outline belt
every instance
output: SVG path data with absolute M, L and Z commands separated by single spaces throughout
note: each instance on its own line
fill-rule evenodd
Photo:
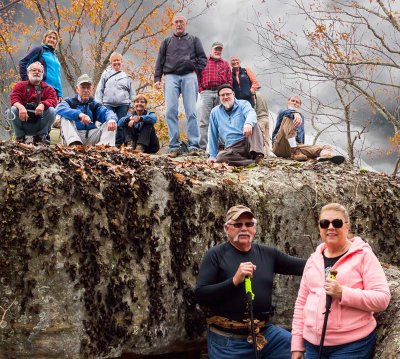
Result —
M 247 339 L 249 335 L 245 335 L 230 333 L 220 330 L 212 326 L 209 326 L 208 328 L 210 332 L 212 332 L 218 335 L 235 339 Z

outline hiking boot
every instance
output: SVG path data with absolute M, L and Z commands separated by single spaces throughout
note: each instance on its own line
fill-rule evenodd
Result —
M 322 157 L 318 158 L 318 162 L 324 162 L 329 161 L 337 165 L 338 165 L 342 164 L 345 160 L 345 157 L 340 155 L 335 155 L 331 157 Z
M 36 144 L 50 145 L 50 141 L 48 137 L 48 135 L 36 135 L 34 136 L 33 137 L 33 142 L 36 146 Z
M 82 146 L 82 142 L 78 141 L 74 141 L 72 142 L 67 146 Z
M 308 157 L 302 153 L 300 152 L 297 153 L 296 150 L 296 148 L 292 149 L 291 150 L 291 157 L 289 157 L 293 160 L 303 162 L 308 160 Z
M 182 155 L 182 151 L 180 149 L 177 149 L 173 150 L 168 153 L 168 157 L 173 158 L 175 158 L 181 155 Z
M 200 156 L 202 151 L 201 149 L 193 148 L 189 150 L 188 153 L 189 156 Z
M 264 164 L 264 155 L 260 154 L 258 154 L 255 158 L 254 160 L 256 165 L 260 166 Z
M 125 147 L 130 147 L 134 149 L 136 148 L 136 143 L 133 141 L 128 141 L 127 143 L 126 141 Z
M 145 147 L 145 146 L 141 144 L 137 144 L 135 150 L 140 153 L 144 153 L 146 148 Z
M 26 139 L 26 137 L 24 136 L 20 136 L 22 137 L 16 137 L 16 142 L 21 143 L 25 143 Z

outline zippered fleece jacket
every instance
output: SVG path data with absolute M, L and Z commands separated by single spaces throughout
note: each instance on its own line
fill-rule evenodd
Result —
M 378 260 L 372 251 L 371 247 L 358 236 L 351 239 L 352 245 L 346 254 L 338 260 L 332 268 L 338 272 L 336 278 L 342 288 L 342 299 L 332 299 L 331 313 L 329 314 L 324 346 L 347 344 L 368 336 L 376 328 L 376 321 L 372 313 L 386 310 L 390 300 L 390 292 L 384 272 Z M 320 345 L 326 302 L 326 294 L 324 289 L 325 277 L 324 262 L 322 254 L 327 244 L 321 243 L 307 261 L 304 271 L 295 307 L 292 328 L 292 338 L 291 351 L 305 351 L 303 338 L 314 345 Z
M 123 71 L 118 71 L 118 72 L 111 68 L 107 68 L 103 73 L 100 80 L 96 90 L 95 97 L 95 101 L 100 103 L 104 105 L 115 107 L 126 105 L 130 105 L 134 96 L 134 91 L 132 79 L 128 74 Z
M 28 81 L 20 81 L 15 84 L 10 95 L 10 103 L 12 107 L 16 102 L 18 102 L 25 106 L 28 103 L 37 103 L 38 95 L 35 91 L 35 86 Z M 44 109 L 46 110 L 50 107 L 56 108 L 57 104 L 57 96 L 55 91 L 52 87 L 47 85 L 43 80 L 40 84 L 41 90 L 41 98 L 40 103 L 44 105 Z M 29 84 L 29 95 L 27 92 L 27 84 Z

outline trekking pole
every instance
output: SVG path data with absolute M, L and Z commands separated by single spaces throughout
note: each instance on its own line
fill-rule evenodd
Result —
M 324 317 L 324 321 L 321 336 L 321 338 L 319 350 L 318 359 L 322 359 L 323 347 L 326 331 L 328 318 L 330 311 L 332 300 L 332 296 L 328 295 L 326 295 L 326 309 Z M 337 270 L 331 270 L 329 276 L 329 278 L 334 279 L 336 279 L 337 274 Z
M 252 337 L 253 341 L 253 346 L 255 357 L 255 359 L 258 359 L 258 353 L 256 339 L 254 324 L 253 305 L 253 301 L 255 296 L 252 290 L 251 280 L 250 277 L 246 276 L 245 279 L 245 290 L 248 307 L 250 315 L 250 320 Z

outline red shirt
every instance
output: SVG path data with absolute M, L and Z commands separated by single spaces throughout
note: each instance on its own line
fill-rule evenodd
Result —
M 208 56 L 208 60 L 206 66 L 198 77 L 199 87 L 199 92 L 206 90 L 216 90 L 220 85 L 225 84 L 230 84 L 232 87 L 232 75 L 230 66 L 226 60 L 220 59 L 214 59 Z
M 29 98 L 27 95 L 27 83 L 30 81 L 18 81 L 14 86 L 10 95 L 10 102 L 12 107 L 16 102 L 18 102 L 25 106 L 28 103 L 37 103 L 37 99 L 38 95 L 35 90 L 35 86 L 29 83 Z M 42 80 L 41 85 L 41 98 L 40 103 L 44 104 L 45 110 L 51 107 L 57 107 L 57 96 L 55 90 L 44 82 Z

